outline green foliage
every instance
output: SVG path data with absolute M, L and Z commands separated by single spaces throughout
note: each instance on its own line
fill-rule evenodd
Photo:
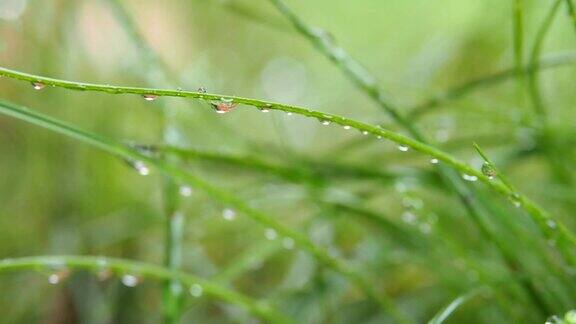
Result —
M 569 0 L 544 3 L 522 0 L 475 2 L 447 0 L 442 3 L 390 1 L 216 1 L 210 0 L 147 2 L 113 0 L 89 2 L 65 0 L 60 3 L 17 0 L 0 4 L 1 54 L 0 117 L 0 137 L 0 206 L 0 309 L 5 309 L 1 323 L 43 322 L 200 323 L 254 322 L 337 323 L 573 323 L 575 307 L 576 225 L 573 218 L 575 173 L 573 89 L 574 63 L 574 4 Z

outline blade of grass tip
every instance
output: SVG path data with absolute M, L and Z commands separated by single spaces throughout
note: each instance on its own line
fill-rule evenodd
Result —
M 182 251 L 184 224 L 184 217 L 182 216 L 179 186 L 170 176 L 162 178 L 163 209 L 165 222 L 164 239 L 164 263 L 167 267 L 176 270 L 182 266 Z M 158 81 L 150 79 L 153 74 L 155 79 L 160 74 L 166 83 L 177 78 L 174 74 L 141 34 L 125 7 L 117 0 L 107 0 L 113 13 L 130 40 L 135 46 L 143 64 L 148 67 L 145 71 L 145 77 L 149 83 Z M 164 318 L 166 324 L 178 324 L 181 315 L 183 289 L 179 282 L 172 280 L 166 282 L 163 289 Z M 174 137 L 170 135 L 174 122 L 174 114 L 170 113 L 168 105 L 161 101 L 160 117 L 161 137 L 166 144 L 172 144 Z M 169 155 L 165 158 L 178 162 L 176 157 Z M 159 73 L 149 73 L 150 68 Z
M 485 290 L 483 287 L 482 289 L 478 289 L 471 291 L 456 298 L 449 304 L 438 312 L 434 317 L 427 322 L 429 324 L 439 324 L 443 323 L 461 306 L 465 303 L 477 296 Z
M 246 203 L 232 194 L 217 188 L 186 171 L 165 161 L 156 159 L 141 153 L 137 150 L 107 138 L 81 130 L 55 119 L 19 106 L 0 101 L 0 113 L 43 127 L 101 149 L 106 152 L 125 159 L 137 161 L 156 167 L 165 174 L 201 190 L 212 198 L 232 207 L 262 225 L 273 229 L 280 235 L 291 238 L 297 246 L 305 250 L 326 266 L 340 274 L 361 289 L 367 298 L 379 305 L 382 310 L 390 314 L 398 323 L 407 323 L 411 322 L 404 314 L 400 312 L 392 299 L 384 293 L 379 294 L 372 283 L 368 281 L 347 264 L 314 245 L 306 236 L 279 223 L 274 219 L 252 208 Z
M 40 256 L 13 258 L 0 260 L 0 272 L 31 270 L 35 271 L 44 270 L 50 271 L 63 269 L 68 270 L 85 270 L 97 274 L 101 273 L 130 274 L 138 277 L 166 281 L 174 278 L 190 287 L 198 287 L 202 293 L 240 307 L 263 320 L 275 323 L 290 323 L 291 321 L 284 315 L 275 310 L 272 306 L 254 301 L 248 297 L 224 287 L 210 280 L 206 280 L 195 276 L 156 265 L 137 261 L 104 257 L 63 255 L 64 256 Z
M 571 243 L 568 242 L 574 242 L 573 234 L 566 234 L 571 232 L 563 223 L 555 221 L 554 219 L 546 217 L 542 217 L 534 219 L 546 238 L 555 245 L 563 256 L 568 265 L 576 265 L 576 258 L 573 247 L 570 247 Z M 474 148 L 482 158 L 484 162 L 482 169 L 484 174 L 491 178 L 497 178 L 508 188 L 510 192 L 517 192 L 515 188 L 497 168 L 493 162 L 488 157 L 478 144 L 474 143 Z M 515 201 L 516 205 L 523 203 L 522 199 Z
M 352 58 L 341 48 L 336 45 L 332 36 L 325 31 L 309 27 L 306 23 L 290 10 L 283 0 L 269 0 L 273 5 L 290 21 L 297 30 L 318 48 L 321 52 L 332 60 L 354 83 L 370 97 L 398 124 L 404 128 L 416 139 L 421 142 L 426 143 L 425 138 L 414 123 L 402 116 L 394 105 L 386 98 L 378 87 L 376 80 L 371 74 Z M 475 194 L 473 189 L 453 171 L 439 164 L 438 171 L 445 184 L 455 192 L 466 209 L 468 214 L 482 235 L 488 239 L 497 238 L 485 222 L 487 206 L 482 206 L 482 202 L 474 198 Z M 521 49 L 523 45 L 521 37 L 518 44 L 520 49 L 517 53 L 517 68 L 519 73 L 522 64 Z M 500 250 L 500 254 L 506 256 L 507 252 L 501 249 L 502 245 L 495 242 L 496 248 Z M 522 8 L 518 7 L 516 19 L 522 19 Z M 520 20 L 519 31 L 515 36 L 522 35 L 522 25 Z M 538 218 L 548 218 L 548 215 L 539 214 Z M 539 299 L 534 299 L 535 304 L 540 305 Z M 522 0 L 515 0 L 519 6 Z M 506 266 L 510 267 L 511 263 L 505 262 Z M 535 205 L 526 207 L 530 210 Z M 529 289 L 528 294 L 534 296 Z M 544 234 L 549 233 L 543 229 Z M 540 227 L 544 224 L 540 222 Z
M 296 106 L 248 98 L 199 92 L 149 88 L 127 87 L 77 82 L 51 78 L 25 73 L 0 67 L 0 75 L 14 79 L 25 81 L 35 84 L 39 83 L 43 85 L 75 90 L 94 91 L 115 94 L 130 94 L 164 96 L 190 98 L 197 98 L 207 100 L 219 100 L 224 99 L 252 107 L 289 112 L 304 117 L 312 118 L 320 121 L 329 120 L 334 124 L 359 131 L 363 133 L 386 139 L 399 145 L 407 147 L 436 159 L 441 163 L 438 167 L 445 171 L 447 166 L 466 175 L 472 176 L 484 183 L 494 192 L 509 200 L 517 207 L 522 207 L 531 218 L 540 226 L 549 220 L 557 222 L 536 203 L 524 196 L 512 191 L 502 183 L 492 181 L 480 171 L 460 161 L 446 153 L 434 147 L 422 142 L 391 131 L 378 126 L 371 125 L 337 115 L 312 110 Z M 566 241 L 576 245 L 576 237 L 570 230 L 560 232 Z M 3 101 L 3 111 L 7 114 L 14 113 L 14 109 L 19 107 Z M 461 181 L 456 182 L 457 175 L 452 172 L 448 174 L 452 184 L 462 185 Z M 460 197 L 467 209 L 471 200 L 466 194 Z M 549 233 L 544 225 L 541 229 L 543 233 Z M 31 113 L 25 109 L 18 114 L 20 118 L 22 112 Z

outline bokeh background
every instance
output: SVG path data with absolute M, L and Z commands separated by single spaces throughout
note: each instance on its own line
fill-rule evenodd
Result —
M 542 323 L 547 316 L 564 313 L 575 306 L 574 271 L 563 266 L 527 216 L 476 183 L 477 197 L 491 206 L 488 222 L 498 238 L 517 258 L 522 267 L 511 273 L 491 242 L 483 236 L 453 193 L 443 187 L 427 157 L 414 151 L 402 152 L 392 143 L 297 116 L 274 111 L 266 114 L 241 106 L 229 114 L 216 114 L 206 102 L 169 98 L 148 102 L 135 95 L 117 95 L 52 88 L 36 91 L 27 83 L 1 78 L 0 97 L 126 143 L 160 144 L 165 137 L 174 145 L 202 153 L 183 162 L 197 175 L 235 193 L 251 205 L 305 234 L 332 254 L 348 260 L 417 321 L 423 323 L 456 298 L 488 286 L 463 305 L 447 322 L 456 323 Z M 133 42 L 115 13 L 113 0 L 0 0 L 0 66 L 54 78 L 106 84 L 194 89 L 293 104 L 340 115 L 402 131 L 390 118 L 291 26 L 289 22 L 266 0 L 120 1 L 176 83 L 167 81 Z M 61 254 L 102 255 L 161 263 L 163 258 L 162 176 L 154 169 L 149 176 L 141 176 L 121 160 L 67 138 L 0 115 L 0 258 Z M 404 114 L 440 91 L 513 67 L 512 1 L 492 0 L 385 1 L 367 0 L 287 0 L 287 4 L 307 23 L 327 29 L 342 46 L 378 79 L 380 85 Z M 576 199 L 574 139 L 576 114 L 575 67 L 567 64 L 541 72 L 541 89 L 555 141 L 545 139 L 527 122 L 532 116 L 529 98 L 516 78 L 509 78 L 409 118 L 442 149 L 479 168 L 483 162 L 471 145 L 477 141 L 518 189 L 544 206 L 549 212 L 573 229 Z M 268 300 L 301 323 L 383 323 L 392 321 L 364 298 L 361 292 L 284 239 L 237 213 L 232 221 L 222 216 L 228 208 L 195 189 L 183 201 L 182 211 L 186 219 L 182 269 L 207 278 L 221 276 L 229 286 L 254 298 Z M 157 323 L 161 321 L 161 283 L 146 280 L 132 289 L 115 279 L 102 283 L 89 273 L 75 272 L 61 285 L 49 285 L 44 272 L 0 273 L 0 323 Z M 183 322 L 212 323 L 256 322 L 254 318 L 233 306 L 218 301 L 187 296 Z M 576 32 L 562 7 L 545 42 L 544 56 L 565 54 L 576 46 Z M 530 0 L 524 2 L 526 54 L 552 1 Z M 289 170 L 294 177 L 281 177 L 261 169 L 208 158 L 202 154 L 259 159 Z M 547 307 L 539 310 L 514 278 L 530 278 Z M 162 136 L 161 106 L 170 108 L 172 125 Z M 239 260 L 249 264 L 235 273 Z

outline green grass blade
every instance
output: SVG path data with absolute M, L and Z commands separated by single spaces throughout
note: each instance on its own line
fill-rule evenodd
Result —
M 455 299 L 449 304 L 438 312 L 434 317 L 427 322 L 429 324 L 439 324 L 444 323 L 446 319 L 452 315 L 458 308 L 471 299 L 475 297 L 480 294 L 483 290 L 478 289 L 460 296 Z
M 6 259 L 0 260 L 0 272 L 31 270 L 49 270 L 56 265 L 68 269 L 92 271 L 96 273 L 100 271 L 111 271 L 118 274 L 125 273 L 158 280 L 169 280 L 175 278 L 189 287 L 193 285 L 200 285 L 205 294 L 213 297 L 241 307 L 264 320 L 274 323 L 290 323 L 289 319 L 275 310 L 271 306 L 260 304 L 243 295 L 232 291 L 220 285 L 209 280 L 202 279 L 193 275 L 173 270 L 161 266 L 135 261 L 103 257 L 85 256 L 37 256 L 33 257 L 26 257 Z

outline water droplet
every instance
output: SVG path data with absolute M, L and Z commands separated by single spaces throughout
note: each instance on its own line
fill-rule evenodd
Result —
M 432 158 L 430 161 L 431 164 L 438 164 L 439 162 L 439 160 L 435 158 Z
M 370 133 L 367 131 L 362 131 L 363 136 L 364 135 L 368 135 Z
M 398 149 L 403 152 L 407 152 L 409 149 L 409 147 L 404 145 L 400 145 L 399 147 L 398 145 Z
M 216 113 L 224 114 L 232 110 L 237 107 L 238 104 L 234 102 L 234 99 L 230 98 L 222 98 L 218 101 L 212 101 L 211 104 L 214 109 L 215 109 Z
M 546 225 L 551 229 L 555 229 L 557 228 L 557 224 L 555 220 L 549 219 L 546 221 Z
M 49 275 L 48 280 L 49 283 L 53 285 L 59 284 L 60 282 L 66 278 L 69 274 L 70 273 L 66 270 L 62 270 Z
M 201 285 L 197 284 L 193 284 L 190 288 L 189 290 L 190 294 L 194 297 L 201 297 L 203 294 L 203 288 Z
M 189 197 L 192 195 L 193 191 L 191 187 L 186 185 L 184 185 L 179 187 L 179 194 L 184 197 Z
M 348 125 L 344 125 L 343 128 L 346 130 L 348 130 L 352 127 Z
M 197 90 L 197 92 L 201 93 L 205 93 L 207 92 L 206 88 L 201 86 L 201 88 L 200 86 Z
M 149 101 L 153 101 L 157 99 L 158 97 L 158 95 L 150 94 L 145 94 L 141 96 L 145 99 L 143 100 Z
M 423 207 L 424 203 L 421 198 L 407 196 L 402 198 L 402 204 L 405 208 L 414 209 L 420 209 Z
M 382 136 L 378 135 L 377 134 L 377 139 L 382 139 Z
M 47 86 L 43 83 L 38 81 L 34 82 L 32 82 L 32 85 L 33 89 L 37 90 L 41 90 L 45 88 Z
M 494 179 L 494 178 L 496 175 L 497 174 L 495 168 L 488 162 L 484 162 L 482 165 L 481 169 L 482 173 L 490 179 Z
M 509 198 L 515 207 L 517 207 L 517 208 L 521 206 L 521 201 L 520 197 L 517 193 L 513 193 Z
M 144 162 L 140 161 L 132 161 L 134 162 L 129 162 L 131 165 L 140 175 L 145 176 L 149 175 L 150 171 L 150 169 L 146 166 Z
M 330 121 L 326 120 L 322 120 L 321 123 L 321 124 L 326 126 L 329 125 L 330 125 Z
M 552 315 L 546 319 L 545 324 L 558 324 L 563 323 L 557 315 Z
M 267 240 L 272 240 L 276 239 L 278 235 L 276 231 L 277 230 L 275 230 L 271 228 L 267 228 L 264 233 Z
M 416 222 L 417 218 L 415 214 L 409 211 L 407 211 L 403 213 L 401 217 L 403 221 L 409 224 L 412 224 Z
M 473 182 L 478 180 L 478 177 L 474 175 L 463 174 L 462 177 L 464 180 Z
M 261 108 L 259 108 L 262 113 L 266 113 L 270 112 L 270 109 L 263 107 Z
M 287 237 L 282 240 L 282 245 L 285 249 L 290 250 L 294 248 L 295 243 L 293 239 L 289 237 Z
M 290 116 L 294 113 L 290 112 L 285 113 L 289 116 Z
M 126 274 L 122 276 L 121 279 L 122 284 L 128 287 L 134 287 L 139 284 L 140 281 L 138 277 L 134 275 L 128 274 Z
M 233 209 L 227 208 L 225 209 L 224 209 L 222 213 L 222 217 L 226 220 L 230 221 L 235 219 L 236 215 L 236 213 Z

